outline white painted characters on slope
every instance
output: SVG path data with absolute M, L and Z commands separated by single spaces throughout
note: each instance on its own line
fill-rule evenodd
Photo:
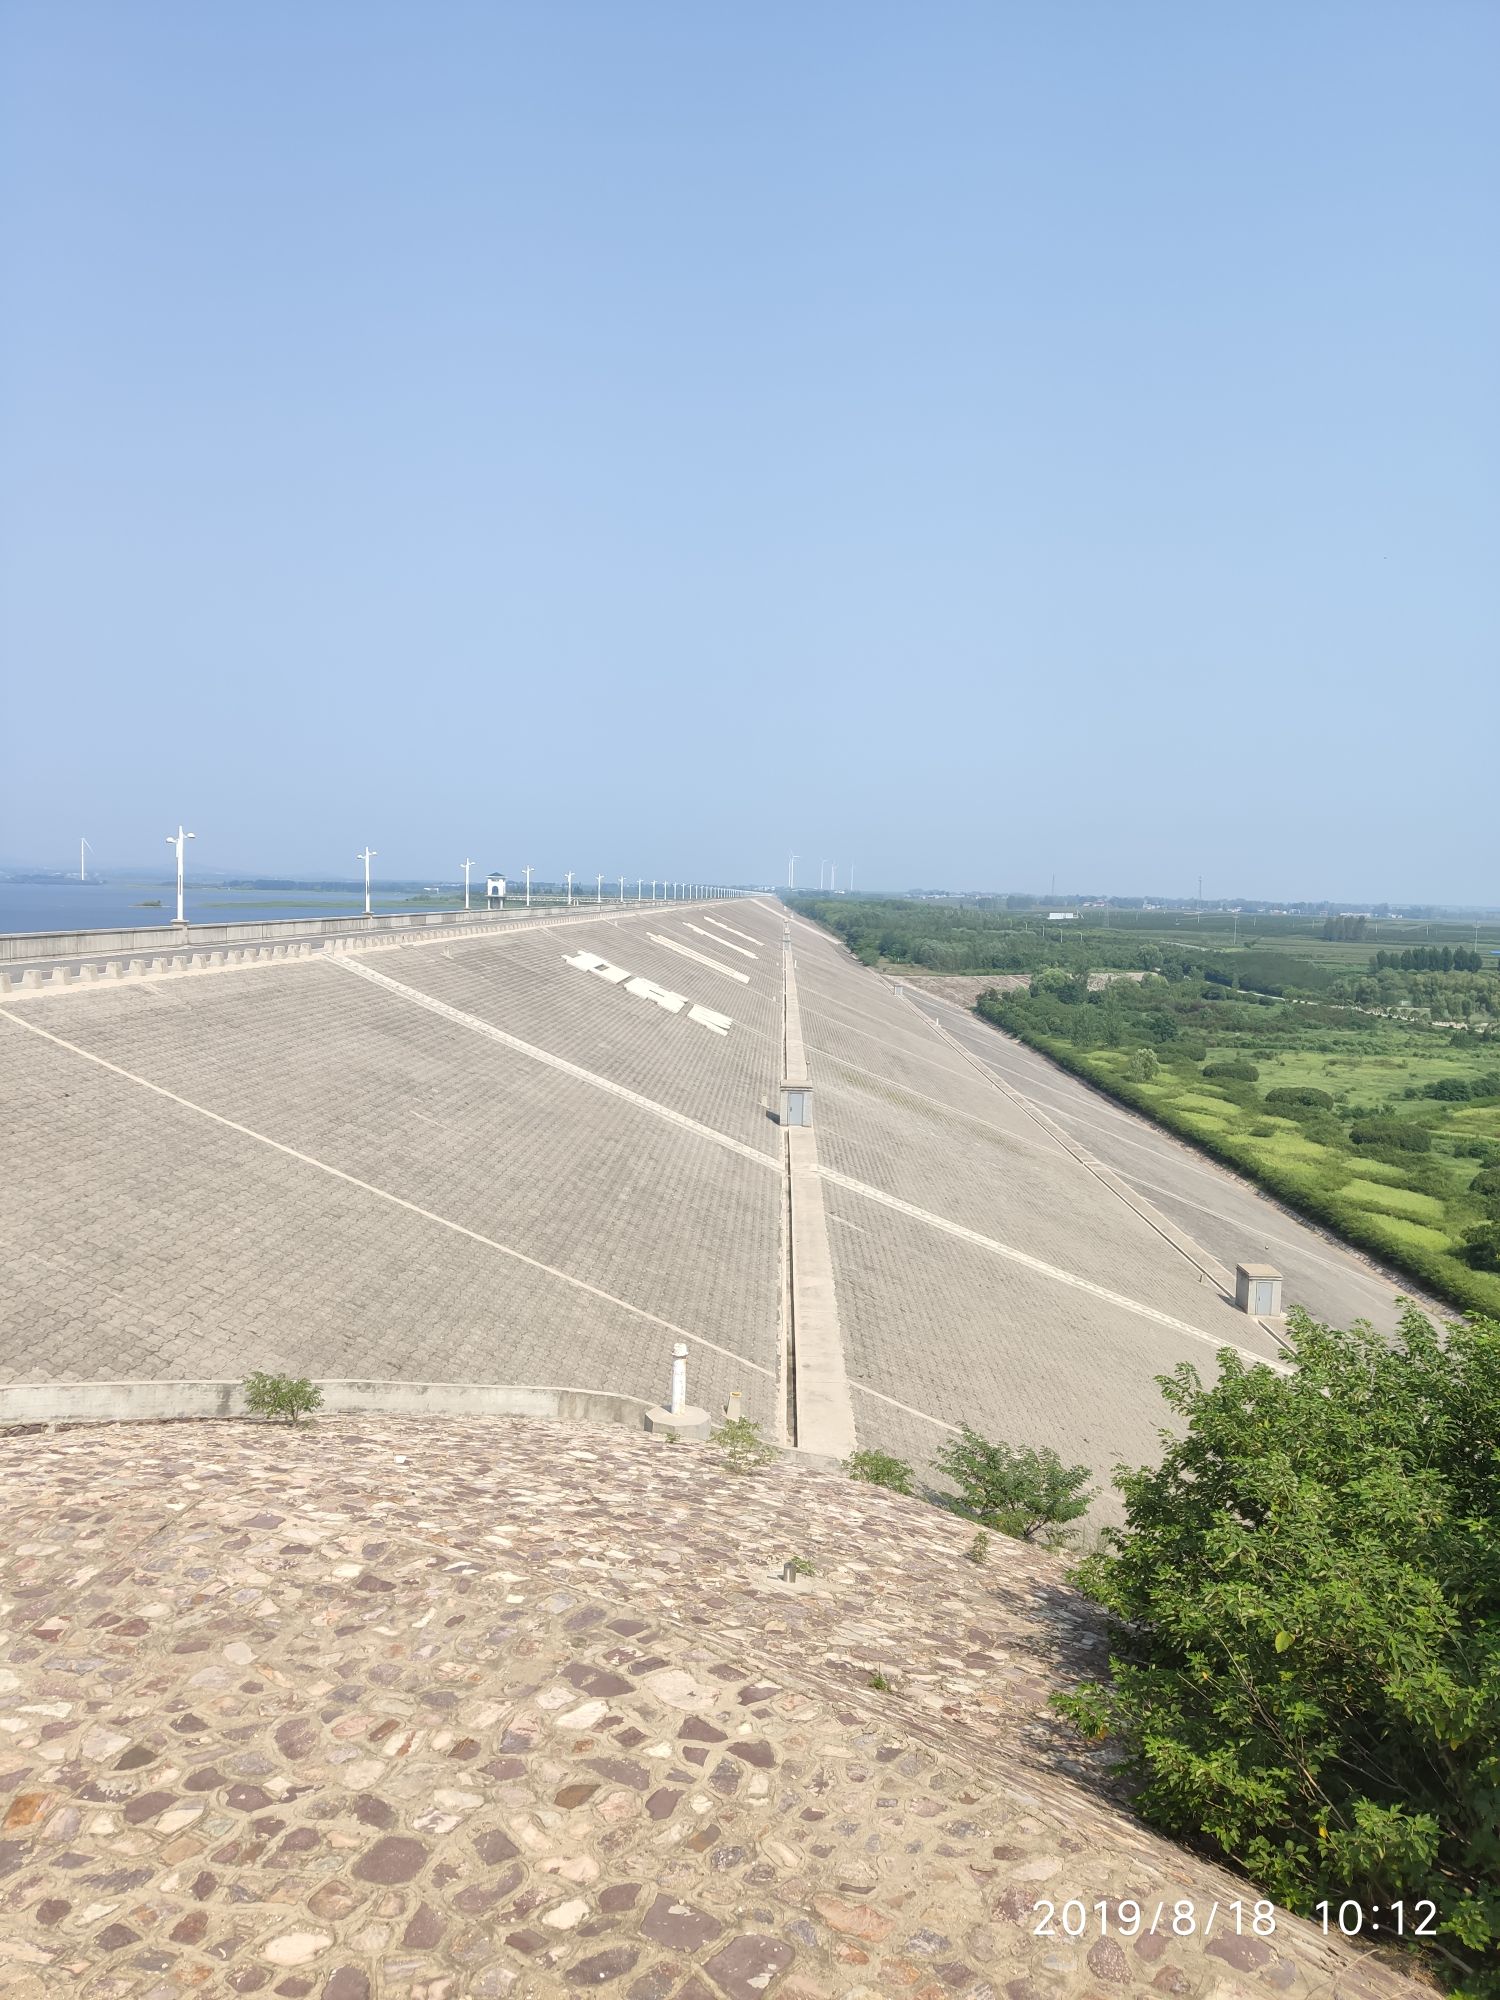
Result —
M 685 996 L 662 987 L 643 976 L 636 976 L 591 952 L 580 951 L 570 955 L 564 955 L 564 962 L 572 967 L 589 973 L 637 997 L 649 1000 L 668 1013 L 679 1014 L 686 1008 L 687 1018 L 707 1027 L 716 1034 L 726 1035 L 733 1024 L 731 1018 L 697 1004 L 689 1004 Z

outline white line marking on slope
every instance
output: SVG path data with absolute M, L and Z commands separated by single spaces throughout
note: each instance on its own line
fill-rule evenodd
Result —
M 1097 1284 L 833 1170 L 819 1166 L 820 1177 L 848 1191 L 915 1219 L 1060 1283 L 1086 1293 L 1109 1304 L 1218 1349 L 1230 1347 L 1250 1363 L 1263 1363 L 1283 1373 L 1291 1372 L 1286 1365 L 1276 1361 Z
M 89 1062 L 160 1097 L 300 1163 L 560 1281 L 680 1337 L 769 1377 L 772 1370 L 591 1284 L 321 1160 L 203 1106 L 36 1025 L 1 1007 L 0 1016 Z
M 727 931 L 751 944 L 758 944 L 762 941 L 715 918 L 708 916 L 704 920 L 719 929 Z
M 774 1172 L 781 1173 L 779 1160 L 620 1084 L 511 1035 L 480 1018 L 397 981 L 353 959 L 334 960 L 339 970 L 389 990 L 406 1000 L 531 1059 L 633 1105 Z
M 656 933 L 647 933 L 651 941 L 665 948 L 695 961 L 714 970 L 722 975 L 746 985 L 750 984 L 750 975 L 726 965 L 679 942 Z
M 745 947 L 717 937 L 712 933 L 695 924 L 687 923 L 684 927 L 723 948 L 735 950 L 738 954 L 754 960 L 758 958 L 759 954 Z

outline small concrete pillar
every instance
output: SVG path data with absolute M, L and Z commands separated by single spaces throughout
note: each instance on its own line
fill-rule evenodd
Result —
M 158 957 L 153 961 L 150 969 L 159 975 L 171 971 L 172 961 L 164 957 Z
M 53 987 L 66 987 L 72 983 L 73 975 L 70 968 L 63 966 L 58 966 L 53 969 L 50 982 Z
M 86 963 L 81 968 L 80 974 L 82 981 L 90 983 L 98 981 L 101 976 L 101 967 L 92 963 Z
M 674 1346 L 672 1359 L 671 1386 L 667 1405 L 649 1408 L 644 1417 L 645 1428 L 652 1432 L 671 1432 L 682 1439 L 703 1440 L 709 1438 L 710 1420 L 707 1410 L 687 1404 L 686 1370 L 687 1344 L 679 1340 Z
M 34 968 L 24 972 L 22 976 L 22 987 L 27 990 L 38 989 L 43 985 L 42 973 Z
M 1237 1308 L 1249 1315 L 1260 1318 L 1279 1317 L 1282 1312 L 1282 1274 L 1273 1267 L 1256 1264 L 1237 1265 L 1235 1297 Z
M 813 1122 L 812 1105 L 812 1087 L 806 1079 L 794 1080 L 783 1080 L 781 1085 L 780 1122 L 783 1127 L 794 1126 L 811 1126 Z
M 108 961 L 103 968 L 103 975 L 106 980 L 119 980 L 125 976 L 125 969 L 120 961 Z

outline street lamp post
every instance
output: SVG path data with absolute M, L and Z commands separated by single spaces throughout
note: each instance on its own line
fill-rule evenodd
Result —
M 532 866 L 528 864 L 523 871 L 525 879 L 525 906 L 528 911 L 531 906 L 531 880 L 533 872 Z
M 185 923 L 184 904 L 184 866 L 185 842 L 197 837 L 194 833 L 186 832 L 180 822 L 176 835 L 166 837 L 167 844 L 174 846 L 176 858 L 176 922 L 179 926 Z
M 625 878 L 621 876 L 618 880 L 619 893 L 618 900 L 623 906 L 624 896 Z
M 602 906 L 602 873 L 596 875 L 596 906 Z
M 571 909 L 572 905 L 572 900 L 571 887 L 574 871 L 569 870 L 566 874 L 566 907 Z
M 469 878 L 472 860 L 467 857 L 462 864 L 464 872 L 464 908 L 467 913 L 470 908 L 470 889 Z
M 371 914 L 370 873 L 370 860 L 376 857 L 376 851 L 367 848 L 355 857 L 360 858 L 364 861 L 365 891 L 365 914 L 368 918 Z

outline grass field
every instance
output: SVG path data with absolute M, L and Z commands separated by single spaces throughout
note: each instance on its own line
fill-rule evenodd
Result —
M 1493 1044 L 1431 1047 L 1435 1031 L 1383 1022 L 1373 1038 L 1377 1047 L 1341 1052 L 1337 1030 L 1324 1031 L 1336 1047 L 1320 1048 L 1318 1028 L 1299 1029 L 1297 1046 L 1279 1051 L 1248 1047 L 1246 1038 L 1218 1042 L 1207 1050 L 1209 1060 L 1250 1059 L 1260 1072 L 1256 1082 L 1218 1083 L 1203 1076 L 1200 1062 L 1167 1056 L 1149 1080 L 1132 1074 L 1133 1051 L 1124 1048 L 1081 1051 L 1047 1036 L 1026 1037 L 1082 1074 L 1239 1169 L 1352 1242 L 1400 1266 L 1455 1304 L 1500 1315 L 1500 1276 L 1471 1268 L 1461 1251 L 1465 1231 L 1492 1218 L 1495 1204 L 1469 1189 L 1486 1162 L 1469 1147 L 1492 1138 L 1500 1155 L 1500 1102 L 1450 1102 L 1399 1094 L 1443 1078 L 1483 1076 L 1500 1062 Z M 1353 1141 L 1350 1109 L 1401 1119 L 1427 1132 L 1430 1151 L 1379 1157 Z M 1335 1096 L 1334 1110 L 1300 1106 L 1286 1114 L 1265 1102 L 1268 1090 L 1307 1085 Z
M 1500 1190 L 1472 1185 L 1478 1173 L 1500 1166 L 1500 979 L 1487 954 L 1500 947 L 1500 924 L 1370 918 L 1359 939 L 1324 939 L 1321 916 L 1241 916 L 1221 912 L 1085 910 L 1066 923 L 992 899 L 806 899 L 800 905 L 866 963 L 943 979 L 997 977 L 995 987 L 970 986 L 976 1011 L 1259 1182 L 1290 1205 L 1413 1276 L 1425 1289 L 1459 1306 L 1500 1315 Z M 1450 947 L 1450 967 L 1374 965 L 1373 956 Z M 1226 1062 L 1240 1074 L 1213 1075 Z

